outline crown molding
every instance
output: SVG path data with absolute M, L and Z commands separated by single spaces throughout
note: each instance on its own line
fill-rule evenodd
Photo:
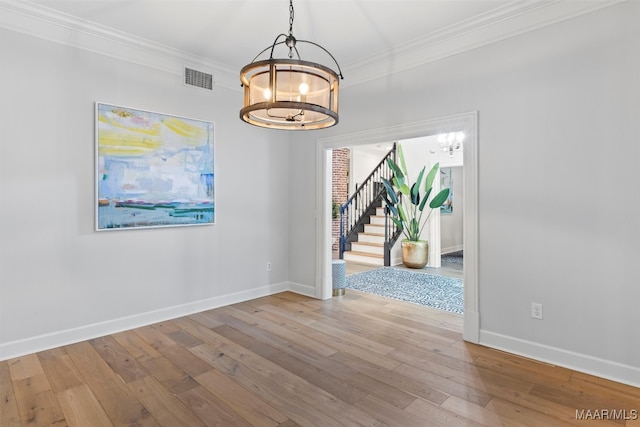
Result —
M 343 87 L 359 84 L 399 72 L 512 37 L 629 0 L 599 0 L 595 1 L 547 0 L 534 1 L 518 0 L 478 16 L 389 49 L 345 67 L 345 73 L 350 78 L 344 81 Z M 240 91 L 240 86 L 237 71 L 224 64 L 179 50 L 98 24 L 54 11 L 22 0 L 0 0 L 0 27 L 118 59 L 182 76 L 186 65 L 214 75 L 214 85 Z
M 183 77 L 185 65 L 214 75 L 214 86 L 221 86 L 239 90 L 240 86 L 238 72 L 225 65 L 209 59 L 190 54 L 168 46 L 145 39 L 69 15 L 57 12 L 25 1 L 11 0 L 1 0 L 0 5 L 0 27 L 6 29 L 92 52 L 170 73 Z
M 546 0 L 536 1 L 518 0 L 473 18 L 442 29 L 415 40 L 399 45 L 357 62 L 346 67 L 344 75 L 348 75 L 351 84 L 359 84 L 409 69 L 519 35 L 620 3 L 629 0 L 600 0 L 596 1 Z

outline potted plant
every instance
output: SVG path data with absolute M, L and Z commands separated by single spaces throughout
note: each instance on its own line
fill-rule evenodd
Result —
M 390 212 L 392 221 L 405 237 L 402 241 L 402 258 L 405 265 L 411 268 L 422 268 L 428 263 L 428 242 L 421 239 L 421 232 L 428 221 L 434 209 L 440 208 L 448 199 L 450 188 L 444 188 L 429 200 L 431 195 L 434 180 L 439 170 L 439 163 L 435 163 L 425 178 L 426 165 L 421 169 L 416 180 L 411 184 L 408 174 L 402 149 L 399 144 L 397 151 L 399 165 L 390 158 L 386 160 L 394 175 L 392 182 L 383 177 L 383 182 L 386 189 L 385 201 Z

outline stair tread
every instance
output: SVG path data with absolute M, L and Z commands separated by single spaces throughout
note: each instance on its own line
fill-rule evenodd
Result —
M 375 258 L 384 258 L 384 255 L 369 253 L 365 252 L 353 251 L 345 251 L 344 254 L 350 254 Z
M 379 237 L 385 237 L 385 234 L 383 233 L 379 233 L 363 232 L 359 232 L 358 235 L 376 236 Z

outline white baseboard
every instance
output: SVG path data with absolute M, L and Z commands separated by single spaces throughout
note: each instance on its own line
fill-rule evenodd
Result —
M 461 251 L 464 249 L 463 245 L 456 245 L 458 246 L 454 246 L 445 248 L 441 248 L 441 255 L 444 255 L 456 252 Z
M 311 286 L 293 282 L 288 282 L 288 290 L 295 293 L 314 298 L 317 298 L 316 294 L 316 290 L 314 286 Z
M 176 318 L 232 304 L 291 290 L 297 293 L 288 282 L 280 283 L 229 294 L 153 311 L 83 326 L 75 328 L 23 339 L 6 343 L 0 345 L 0 361 L 79 342 Z
M 640 387 L 640 368 L 569 351 L 564 349 L 548 346 L 499 334 L 480 330 L 480 344 L 543 362 L 567 368 L 636 387 Z

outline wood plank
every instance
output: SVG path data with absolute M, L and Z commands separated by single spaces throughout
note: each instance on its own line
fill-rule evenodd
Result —
M 478 357 L 474 362 L 475 366 L 483 367 L 507 375 L 521 379 L 525 381 L 534 383 L 542 381 L 554 381 L 561 383 L 569 381 L 572 373 L 569 369 L 536 361 L 529 359 L 512 355 L 491 352 L 491 354 Z
M 314 405 L 307 402 L 298 395 L 291 385 L 283 381 L 273 381 L 257 371 L 236 361 L 224 352 L 205 344 L 191 349 L 191 351 L 213 364 L 221 372 L 239 384 L 294 421 L 302 425 L 329 427 L 333 426 L 338 427 L 342 425 L 328 415 L 323 409 L 319 409 Z
M 448 395 L 439 390 L 432 388 L 425 382 L 418 381 L 412 378 L 400 375 L 393 371 L 385 370 L 345 353 L 338 353 L 330 358 L 336 362 L 347 365 L 359 373 L 349 377 L 349 381 L 356 383 L 372 395 L 380 398 L 397 407 L 404 408 L 416 400 L 416 395 L 432 401 L 438 404 L 442 403 L 448 396 Z
M 389 426 L 418 427 L 442 427 L 428 421 L 419 416 L 410 413 L 390 404 L 387 402 L 372 395 L 370 395 L 353 405 L 356 407 L 369 414 L 377 420 L 377 424 Z
M 50 426 L 62 427 L 68 425 L 64 415 L 38 359 L 36 354 L 29 355 L 9 360 L 9 369 L 22 426 Z
M 511 427 L 510 423 L 498 414 L 491 410 L 465 399 L 455 396 L 450 396 L 441 406 L 441 407 L 484 426 L 505 427 Z
M 20 417 L 12 382 L 10 375 L 9 366 L 7 361 L 0 361 L 0 426 L 7 427 L 20 427 L 21 425 Z
M 275 322 L 270 319 L 253 315 L 233 307 L 226 307 L 218 312 L 225 313 L 257 329 L 263 330 L 269 334 L 272 340 L 278 337 L 285 341 L 293 341 L 298 345 L 306 348 L 322 356 L 326 357 L 337 352 L 332 348 L 322 344 L 315 340 L 306 336 L 303 332 L 281 319 Z
M 162 354 L 168 360 L 172 362 L 177 367 L 192 377 L 195 377 L 213 369 L 213 367 L 196 356 L 187 349 L 179 345 L 168 347 L 163 349 Z
M 422 399 L 417 399 L 413 403 L 406 408 L 406 412 L 416 415 L 422 419 L 439 426 L 456 427 L 481 427 L 481 424 L 461 415 Z
M 432 361 L 422 359 L 416 356 L 403 352 L 396 352 L 392 356 L 406 362 L 395 369 L 397 373 L 427 381 L 433 378 L 433 374 L 437 375 L 484 393 L 495 394 L 502 390 L 514 390 L 520 393 L 528 393 L 531 389 L 533 384 L 494 373 L 483 368 L 478 368 L 471 364 L 461 365 L 456 369 L 448 366 L 441 365 Z
M 174 341 L 168 337 L 159 330 L 151 325 L 135 329 L 134 332 L 137 334 L 153 348 L 160 351 L 160 350 L 176 345 L 175 341 Z
M 196 387 L 178 395 L 178 398 L 189 408 L 208 426 L 224 426 L 251 427 L 252 425 L 215 396 L 202 387 Z
M 112 337 L 108 336 L 91 340 L 89 342 L 102 359 L 108 364 L 112 371 L 116 373 L 125 383 L 135 381 L 148 375 L 146 370 L 140 364 L 131 354 Z
M 571 424 L 549 416 L 538 411 L 521 406 L 495 397 L 486 407 L 488 409 L 501 416 L 507 422 L 509 426 L 536 427 L 545 427 L 552 426 L 556 427 L 570 426 Z
M 140 362 L 146 360 L 161 356 L 160 353 L 133 331 L 127 331 L 114 334 L 111 336 L 136 359 Z
M 109 419 L 102 407 L 87 385 L 84 384 L 76 387 L 66 389 L 56 394 L 56 396 L 61 406 L 66 419 L 70 427 L 82 427 L 86 426 L 97 427 L 113 427 L 113 423 Z
M 334 376 L 330 372 L 321 370 L 321 369 L 279 349 L 263 341 L 258 341 L 253 337 L 227 325 L 215 329 L 216 332 L 271 362 L 304 379 L 310 383 L 324 390 L 342 400 L 348 403 L 353 403 L 365 396 L 366 392 L 350 383 Z
M 54 392 L 59 392 L 82 385 L 84 380 L 69 356 L 63 348 L 58 348 L 38 353 L 38 357 Z
M 203 387 L 239 414 L 252 425 L 269 426 L 276 426 L 281 424 L 288 420 L 286 416 L 263 400 L 259 398 L 253 393 L 231 379 L 218 370 L 212 370 L 195 378 Z
M 557 385 L 547 383 L 534 385 L 530 393 L 531 395 L 553 400 L 566 406 L 578 409 L 612 409 L 625 410 L 640 409 L 638 401 L 634 396 L 630 396 L 622 393 L 611 391 L 606 391 L 601 388 L 597 390 L 568 382 Z
M 163 426 L 170 427 L 174 426 L 189 427 L 205 427 L 204 422 L 173 394 L 171 393 L 152 377 L 148 376 L 128 384 L 130 390 L 147 409 L 152 416 Z
M 192 335 L 187 331 L 181 328 L 173 322 L 164 322 L 159 324 L 153 325 L 151 327 L 159 331 L 170 339 L 175 343 L 179 344 L 186 348 L 192 347 L 205 343 L 202 340 Z
M 502 399 L 503 401 L 510 402 L 518 406 L 542 413 L 566 423 L 580 425 L 585 422 L 576 420 L 576 407 L 572 406 L 566 406 L 553 400 L 553 398 L 535 396 L 528 393 L 522 393 L 507 389 L 496 389 L 494 397 Z M 610 423 L 606 421 L 600 421 L 599 426 L 608 427 L 620 426 L 616 423 Z
M 97 399 L 100 403 L 114 426 L 159 426 L 157 422 L 135 396 L 127 387 L 120 376 L 115 373 L 87 341 L 64 347 L 67 352 Z
M 193 378 L 180 369 L 165 357 L 160 357 L 143 362 L 144 368 L 150 372 L 153 372 L 153 377 L 160 383 L 170 392 L 174 394 L 179 394 L 191 389 L 195 388 L 199 385 Z

